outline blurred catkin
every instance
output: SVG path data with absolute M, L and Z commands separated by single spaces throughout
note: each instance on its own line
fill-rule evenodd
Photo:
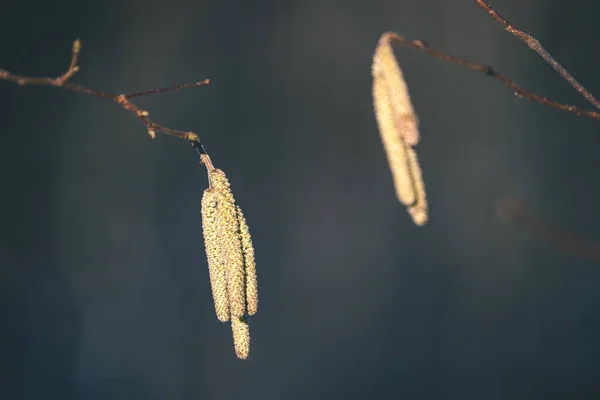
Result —
M 222 245 L 221 232 L 219 228 L 217 217 L 217 200 L 214 190 L 209 188 L 204 191 L 202 202 L 202 215 L 203 233 L 208 264 L 209 274 L 216 314 L 219 321 L 224 322 L 229 320 L 229 301 L 227 289 L 226 270 L 226 262 Z
M 382 80 L 385 87 L 386 99 L 391 112 L 392 122 L 398 135 L 403 138 L 406 143 L 411 146 L 418 144 L 420 137 L 418 126 L 418 118 L 414 110 L 403 74 L 396 60 L 391 43 L 391 39 L 395 34 L 388 32 L 382 35 L 379 41 L 374 58 L 374 68 L 376 67 L 378 71 L 378 78 Z
M 416 225 L 421 226 L 425 224 L 428 220 L 428 204 L 423 180 L 421 167 L 420 167 L 416 151 L 409 146 L 407 150 L 408 156 L 408 167 L 414 184 L 415 202 L 408 206 L 408 211 L 413 220 Z
M 394 55 L 390 41 L 394 34 L 385 32 L 380 39 L 374 55 L 372 67 L 374 108 L 381 138 L 386 154 L 392 175 L 397 196 L 400 202 L 407 207 L 409 213 L 415 224 L 422 225 L 428 221 L 428 208 L 424 184 L 421 170 L 416 152 L 412 147 L 419 142 L 418 119 L 414 110 L 403 75 Z
M 239 358 L 244 359 L 248 357 L 250 346 L 250 338 L 248 322 L 248 315 L 253 315 L 257 312 L 258 304 L 258 294 L 257 279 L 254 249 L 246 220 L 241 209 L 235 202 L 228 179 L 222 170 L 214 168 L 207 155 L 204 155 L 209 175 L 209 188 L 204 191 L 202 202 L 203 233 L 209 269 L 211 284 L 217 317 L 221 321 L 231 320 L 235 351 Z

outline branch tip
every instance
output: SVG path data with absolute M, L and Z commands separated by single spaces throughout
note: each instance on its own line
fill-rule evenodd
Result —
M 31 77 L 18 75 L 2 69 L 0 69 L 0 80 L 6 80 L 18 85 L 41 85 L 59 87 L 72 91 L 81 93 L 110 100 L 115 102 L 138 118 L 145 126 L 150 137 L 154 140 L 157 132 L 172 136 L 189 141 L 199 141 L 198 136 L 192 132 L 176 130 L 156 123 L 148 118 L 149 112 L 138 107 L 129 100 L 130 98 L 155 93 L 178 90 L 186 88 L 201 86 L 210 83 L 209 79 L 192 83 L 180 85 L 174 87 L 148 90 L 140 92 L 126 93 L 111 93 L 93 89 L 77 84 L 67 82 L 79 69 L 77 63 L 79 54 L 81 50 L 81 40 L 77 39 L 73 42 L 71 60 L 68 68 L 65 73 L 57 77 Z

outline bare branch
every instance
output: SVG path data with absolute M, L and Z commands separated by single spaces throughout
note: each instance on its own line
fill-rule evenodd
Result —
M 551 66 L 578 92 L 585 98 L 595 107 L 600 109 L 600 102 L 588 91 L 563 67 L 543 48 L 539 41 L 530 35 L 514 27 L 510 23 L 494 10 L 487 0 L 475 0 L 478 5 L 483 9 L 495 20 L 502 25 L 507 31 L 527 44 L 530 48 L 536 52 Z
M 151 94 L 173 91 L 205 85 L 210 83 L 208 79 L 202 81 L 166 88 L 152 89 L 138 92 L 124 93 L 111 93 L 93 89 L 74 83 L 68 82 L 79 69 L 77 64 L 79 55 L 81 48 L 81 41 L 77 39 L 73 42 L 71 62 L 66 72 L 58 77 L 54 78 L 46 77 L 30 77 L 14 74 L 8 71 L 0 69 L 0 80 L 6 80 L 22 86 L 27 85 L 40 85 L 58 87 L 68 90 L 106 99 L 111 100 L 133 114 L 145 125 L 149 135 L 153 140 L 158 132 L 194 143 L 200 143 L 198 136 L 193 132 L 176 130 L 156 123 L 148 118 L 149 114 L 146 110 L 141 109 L 132 103 L 129 99 L 135 97 L 139 97 Z
M 600 120 L 600 112 L 580 109 L 574 105 L 564 104 L 533 93 L 526 90 L 516 83 L 505 76 L 496 71 L 490 66 L 472 62 L 463 58 L 453 56 L 431 48 L 426 42 L 419 40 L 409 40 L 393 32 L 389 32 L 390 39 L 402 44 L 422 51 L 431 56 L 443 61 L 449 62 L 455 64 L 483 73 L 488 76 L 498 79 L 511 89 L 513 90 L 515 95 L 520 98 L 526 98 L 550 107 L 575 114 L 579 116 Z

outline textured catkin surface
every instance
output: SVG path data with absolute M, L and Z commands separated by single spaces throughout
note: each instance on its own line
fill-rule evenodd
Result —
M 222 246 L 226 264 L 225 272 L 226 273 L 230 312 L 232 316 L 241 317 L 245 315 L 246 311 L 245 282 L 245 275 L 244 260 L 239 232 L 239 226 L 234 198 L 230 188 L 229 182 L 224 172 L 218 169 L 216 169 L 210 173 L 210 179 L 211 187 L 215 192 L 218 204 L 217 205 L 218 211 L 217 215 L 221 236 Z
M 249 326 L 246 317 L 233 317 L 233 315 L 231 319 L 232 327 L 232 331 L 234 344 L 234 348 L 237 356 L 241 359 L 245 359 L 248 357 L 250 349 L 250 339 Z
M 229 320 L 229 301 L 227 289 L 226 270 L 225 272 L 226 263 L 223 250 L 221 236 L 221 231 L 218 224 L 217 215 L 217 199 L 214 190 L 210 189 L 205 189 L 202 200 L 202 217 L 203 233 L 212 293 L 217 317 L 219 321 L 224 322 Z
M 255 315 L 258 309 L 258 288 L 256 270 L 255 256 L 254 249 L 246 220 L 240 207 L 236 206 L 237 213 L 240 230 L 241 241 L 244 258 L 246 294 L 247 311 L 248 315 Z

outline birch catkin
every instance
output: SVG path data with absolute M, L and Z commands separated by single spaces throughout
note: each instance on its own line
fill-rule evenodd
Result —
M 244 258 L 245 273 L 246 295 L 247 311 L 248 315 L 252 315 L 256 314 L 258 307 L 258 293 L 256 269 L 254 254 L 254 250 L 248 226 L 245 219 L 242 211 L 240 207 L 236 205 L 238 219 L 240 230 L 241 241 Z
M 385 33 L 380 39 L 373 58 L 372 70 L 373 80 L 373 94 L 374 108 L 381 138 L 392 175 L 397 196 L 400 202 L 407 207 L 409 213 L 415 224 L 422 225 L 428 221 L 428 208 L 425 190 L 421 170 L 416 152 L 412 147 L 419 142 L 418 119 L 414 110 L 403 75 L 394 55 L 390 41 L 394 33 Z
M 248 322 L 246 317 L 233 317 L 231 318 L 234 347 L 237 357 L 241 359 L 245 359 L 248 357 L 250 349 L 250 338 L 249 327 Z
M 235 202 L 228 179 L 223 171 L 214 168 L 207 155 L 204 155 L 209 173 L 209 188 L 204 191 L 202 203 L 203 232 L 209 268 L 209 272 L 217 316 L 220 321 L 231 320 L 235 352 L 238 357 L 244 359 L 248 357 L 250 346 L 250 338 L 248 320 L 248 315 L 253 315 L 257 312 L 258 304 L 258 293 L 256 269 L 253 246 L 248 226 L 241 209 Z
M 216 315 L 219 321 L 224 322 L 229 320 L 229 301 L 227 289 L 226 269 L 226 261 L 224 255 L 224 250 L 222 246 L 221 231 L 218 224 L 217 215 L 217 200 L 214 190 L 209 188 L 204 191 L 202 202 L 202 215 L 203 233 L 208 264 L 209 274 Z
M 418 144 L 420 137 L 418 126 L 418 118 L 414 110 L 403 74 L 396 60 L 391 43 L 391 39 L 394 34 L 390 32 L 382 34 L 378 44 L 375 55 L 376 66 L 379 71 L 379 76 L 383 81 L 386 88 L 388 106 L 390 107 L 392 116 L 392 122 L 398 135 L 403 138 L 406 143 L 411 146 Z
M 216 169 L 210 173 L 210 180 L 211 188 L 215 191 L 218 203 L 218 215 L 224 256 L 226 261 L 226 273 L 230 312 L 232 316 L 241 317 L 246 313 L 244 262 L 239 233 L 239 227 L 235 205 L 229 182 L 223 171 Z

